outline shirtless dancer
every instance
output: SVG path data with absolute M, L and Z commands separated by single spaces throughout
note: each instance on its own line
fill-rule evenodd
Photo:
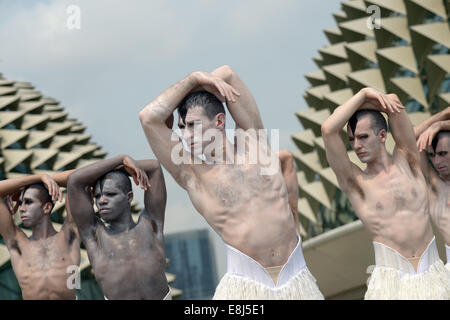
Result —
M 96 279 L 101 287 L 106 299 L 139 299 L 168 300 L 172 298 L 165 274 L 166 265 L 163 233 L 164 215 L 166 203 L 166 190 L 163 174 L 158 161 L 154 160 L 135 161 L 126 155 L 122 155 L 110 159 L 99 161 L 78 170 L 69 176 L 68 183 L 68 190 L 70 197 L 70 208 L 80 233 L 81 238 L 86 247 L 87 251 Z M 131 205 L 133 194 L 129 177 L 124 171 L 116 169 L 123 169 L 133 177 L 135 183 L 145 190 L 144 199 L 145 209 L 141 212 L 137 224 L 133 221 L 131 213 Z M 101 219 L 94 215 L 92 196 L 99 211 Z
M 446 246 L 446 255 L 447 262 L 446 267 L 450 270 L 450 106 L 443 111 L 436 114 L 418 125 L 414 128 L 417 141 L 417 145 L 421 154 L 422 170 L 428 183 L 429 191 L 430 211 L 432 220 L 444 239 Z M 429 150 L 430 159 L 437 172 L 431 167 L 428 161 L 425 150 Z
M 403 106 L 394 94 L 386 95 L 365 87 L 345 103 L 337 108 L 321 127 L 328 160 L 337 177 L 339 185 L 347 195 L 357 215 L 369 232 L 373 240 L 376 264 L 369 281 L 365 299 L 450 299 L 450 273 L 439 258 L 429 216 L 429 208 L 426 182 L 421 170 L 419 153 L 416 144 L 413 128 Z M 368 165 L 364 171 L 350 161 L 340 133 L 348 121 L 347 132 L 351 146 L 360 160 Z M 387 152 L 385 145 L 387 134 L 386 121 L 380 112 L 386 113 L 391 131 L 396 144 L 392 158 Z
M 271 174 L 262 174 L 261 159 L 251 163 L 249 153 L 233 146 L 225 136 L 225 112 L 222 102 L 225 102 L 238 128 L 242 128 L 249 139 L 247 146 L 269 149 L 267 139 L 257 140 L 247 129 L 264 129 L 254 98 L 238 76 L 226 65 L 210 73 L 194 72 L 169 88 L 140 112 L 140 120 L 153 152 L 181 187 L 187 191 L 194 206 L 224 241 L 227 246 L 227 272 L 216 289 L 214 299 L 323 299 L 314 278 L 308 270 L 302 253 L 301 242 L 296 230 L 288 199 L 288 191 L 279 167 Z M 179 148 L 181 142 L 172 138 L 172 126 L 167 126 L 166 121 L 172 118 L 176 108 L 179 112 L 179 126 L 190 149 L 183 163 L 175 163 L 171 156 L 173 151 Z M 210 130 L 221 133 L 219 139 L 222 144 L 223 158 L 218 158 L 216 154 L 206 152 L 208 142 L 206 138 L 199 141 Z M 194 133 L 200 124 L 201 129 L 200 136 Z M 237 161 L 238 157 L 245 158 L 245 163 Z
M 73 274 L 71 266 L 79 267 L 80 259 L 80 243 L 77 229 L 71 217 L 66 198 L 66 210 L 68 214 L 59 233 L 55 230 L 50 219 L 50 215 L 56 201 L 62 199 L 62 194 L 58 186 L 66 186 L 67 177 L 73 171 L 57 172 L 51 176 L 44 174 L 39 174 L 0 181 L 0 196 L 3 198 L 7 196 L 8 204 L 0 200 L 0 232 L 10 253 L 12 266 L 21 288 L 23 300 L 38 300 L 57 299 L 72 300 L 76 299 L 76 291 L 69 278 Z M 23 225 L 32 229 L 32 235 L 28 238 L 22 230 L 13 223 L 12 214 L 16 213 L 18 208 Z

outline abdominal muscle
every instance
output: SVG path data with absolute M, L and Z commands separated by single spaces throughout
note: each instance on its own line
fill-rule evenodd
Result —
M 360 218 L 371 234 L 373 240 L 386 245 L 396 250 L 404 256 L 408 258 L 416 257 L 421 255 L 427 247 L 433 236 L 428 209 L 422 205 L 412 206 L 402 210 L 390 208 L 385 208 L 383 213 L 375 208 L 367 209 L 359 214 Z M 409 204 L 414 203 L 410 199 Z M 414 210 L 410 209 L 415 206 Z M 368 205 L 367 208 L 372 207 Z
M 22 262 L 21 266 L 15 266 L 14 270 L 17 276 L 22 292 L 23 299 L 43 300 L 46 299 L 75 299 L 75 289 L 69 289 L 67 285 L 68 279 L 74 273 L 67 273 L 68 268 L 71 264 L 59 262 L 57 263 L 49 264 L 48 268 L 43 268 L 43 266 L 36 265 L 26 266 L 26 268 Z M 72 280 L 70 283 L 73 284 Z
M 284 264 L 297 244 L 297 235 L 294 221 L 286 198 L 264 199 L 264 197 L 260 197 L 257 202 L 254 200 L 240 202 L 230 207 L 225 207 L 213 199 L 209 198 L 203 202 L 201 208 L 207 207 L 209 210 L 201 210 L 197 209 L 224 241 L 227 244 L 235 248 L 249 256 L 265 267 L 276 266 Z

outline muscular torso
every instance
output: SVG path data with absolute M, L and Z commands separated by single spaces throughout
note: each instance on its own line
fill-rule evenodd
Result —
M 433 236 L 429 215 L 429 208 L 426 182 L 418 167 L 412 170 L 406 160 L 400 156 L 394 157 L 394 161 L 387 171 L 383 171 L 374 176 L 363 173 L 356 177 L 356 184 L 346 191 L 356 213 L 370 233 L 373 240 L 391 247 L 407 258 L 420 256 L 426 248 Z
M 64 232 L 60 232 L 48 238 L 40 240 L 30 240 L 23 233 L 19 236 L 16 243 L 14 243 L 10 251 L 12 265 L 22 291 L 22 295 L 25 300 L 31 299 L 35 300 L 60 299 L 68 300 L 75 299 L 75 288 L 69 289 L 67 284 L 69 277 L 74 274 L 70 266 L 79 266 L 80 260 L 80 250 L 78 240 L 74 239 L 75 235 L 69 236 L 64 234 Z
M 168 292 L 168 284 L 165 275 L 165 263 L 164 244 L 161 230 L 155 230 L 155 225 L 148 219 L 141 216 L 137 225 L 131 230 L 115 234 L 110 231 L 101 223 L 97 223 L 94 237 L 85 241 L 87 251 L 96 279 L 102 288 L 104 295 L 109 299 L 131 299 L 136 300 L 163 299 Z
M 450 184 L 443 181 L 439 179 L 434 186 L 429 186 L 430 211 L 433 222 L 438 229 L 438 230 L 443 237 L 446 244 L 450 246 Z
M 288 202 L 287 188 L 279 167 L 275 174 L 267 175 L 262 175 L 260 171 L 261 167 L 259 164 L 249 164 L 248 157 L 244 164 L 203 164 L 195 166 L 195 177 L 189 181 L 186 189 L 194 206 L 226 243 L 253 258 L 265 267 L 281 265 L 285 263 L 297 243 L 297 238 L 295 226 Z

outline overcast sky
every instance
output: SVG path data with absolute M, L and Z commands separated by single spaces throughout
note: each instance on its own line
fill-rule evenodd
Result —
M 154 157 L 142 131 L 138 116 L 140 110 L 170 85 L 196 70 L 210 71 L 224 64 L 229 64 L 247 85 L 257 101 L 265 127 L 280 130 L 280 149 L 296 150 L 289 136 L 303 129 L 293 113 L 307 107 L 301 95 L 309 85 L 302 75 L 317 70 L 312 58 L 318 55 L 318 49 L 329 43 L 322 30 L 336 25 L 331 13 L 339 11 L 340 3 L 335 0 L 231 0 L 227 1 L 203 0 L 178 1 L 170 0 L 142 0 L 26 1 L 0 0 L 0 71 L 8 79 L 30 82 L 45 95 L 58 99 L 72 118 L 76 118 L 87 126 L 86 133 L 108 153 L 108 157 L 126 153 L 137 159 Z M 165 172 L 168 194 L 165 233 L 202 228 L 210 229 L 204 220 L 193 208 L 185 191 L 178 187 L 169 174 Z M 80 7 L 80 30 L 67 28 L 67 20 L 72 17 L 66 10 L 71 4 Z M 226 268 L 223 246 L 218 238 L 214 237 L 220 276 Z M 142 204 L 142 193 L 137 192 L 136 198 Z M 235 126 L 231 123 L 227 123 L 228 129 Z

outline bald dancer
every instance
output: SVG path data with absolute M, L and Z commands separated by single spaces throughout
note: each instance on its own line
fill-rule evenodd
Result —
M 58 172 L 51 176 L 44 174 L 39 174 L 0 181 L 0 197 L 7 197 L 7 203 L 0 201 L 0 233 L 4 240 L 11 257 L 11 263 L 21 289 L 23 300 L 76 300 L 76 287 L 70 279 L 80 263 L 80 243 L 77 229 L 71 217 L 66 198 L 66 206 L 67 216 L 59 233 L 54 229 L 50 217 L 55 202 L 62 199 L 62 194 L 58 186 L 65 187 L 68 175 L 73 171 Z M 31 228 L 32 232 L 30 238 L 18 227 L 14 223 L 12 216 L 19 210 L 21 220 L 24 226 Z
M 419 154 L 412 125 L 404 109 L 396 95 L 385 95 L 371 88 L 364 88 L 342 105 L 338 107 L 322 126 L 322 132 L 328 161 L 335 173 L 340 187 L 347 195 L 355 212 L 371 235 L 374 247 L 376 264 L 369 281 L 365 299 L 450 299 L 450 273 L 439 258 L 429 216 L 429 206 L 426 181 L 421 171 Z M 346 125 L 350 144 L 361 162 L 368 166 L 363 170 L 351 162 L 340 133 Z M 387 113 L 390 129 L 396 144 L 393 155 L 389 155 L 386 149 L 387 127 L 385 119 L 380 112 Z
M 450 107 L 447 108 L 441 112 L 434 115 L 420 124 L 414 127 L 417 143 L 421 157 L 422 170 L 428 183 L 428 189 L 430 205 L 430 211 L 432 220 L 445 241 L 447 265 L 446 266 L 450 271 Z M 434 167 L 432 167 L 426 155 L 426 150 L 428 150 L 429 158 Z
M 227 271 L 215 291 L 214 299 L 324 299 L 308 269 L 302 253 L 301 240 L 297 232 L 289 203 L 287 187 L 280 169 L 278 156 L 271 154 L 267 138 L 256 139 L 255 131 L 264 128 L 255 100 L 245 85 L 230 67 L 223 66 L 210 73 L 198 71 L 192 73 L 166 90 L 142 110 L 139 115 L 143 129 L 154 153 L 178 184 L 187 191 L 194 206 L 227 245 Z M 225 112 L 224 101 L 238 128 L 235 139 L 244 137 L 246 142 L 232 144 L 225 135 Z M 184 149 L 168 124 L 176 109 L 179 114 L 179 125 L 188 149 Z M 252 148 L 268 151 L 270 155 L 270 165 L 260 157 L 250 160 L 255 154 L 249 152 Z M 214 141 L 219 147 L 209 153 L 209 134 L 214 134 Z M 177 157 L 179 150 L 185 155 L 180 163 Z M 275 169 L 264 171 L 276 163 Z
M 82 241 L 85 245 L 96 278 L 103 291 L 105 299 L 118 300 L 171 300 L 171 294 L 165 274 L 166 263 L 163 232 L 166 201 L 166 189 L 163 174 L 158 160 L 145 160 L 137 161 L 126 155 L 122 155 L 109 159 L 99 161 L 78 170 L 69 176 L 68 183 L 68 190 L 71 200 L 69 204 L 74 219 L 78 227 Z M 144 197 L 144 207 L 136 224 L 133 219 L 131 212 L 131 203 L 133 199 L 132 186 L 128 175 L 132 176 L 135 183 L 145 190 Z M 93 201 L 99 211 L 100 217 L 95 216 Z

